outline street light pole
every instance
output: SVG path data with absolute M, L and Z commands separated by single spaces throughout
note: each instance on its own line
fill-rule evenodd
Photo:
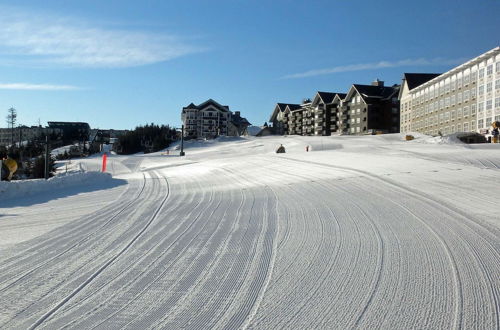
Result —
M 49 138 L 47 134 L 46 136 L 46 142 L 45 159 L 45 171 L 44 176 L 46 181 L 49 177 Z
M 185 153 L 183 148 L 184 136 L 184 125 L 182 125 L 181 134 L 181 150 L 179 155 L 181 156 L 185 156 Z

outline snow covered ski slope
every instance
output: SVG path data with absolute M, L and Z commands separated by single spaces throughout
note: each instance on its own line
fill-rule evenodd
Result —
M 499 329 L 500 321 L 500 145 L 466 146 L 449 140 L 421 137 L 406 143 L 400 135 L 360 137 L 267 137 L 186 143 L 186 158 L 164 153 L 108 157 L 112 179 L 53 189 L 23 198 L 18 195 L 0 201 L 0 234 L 7 242 L 0 245 L 0 329 L 241 329 Z M 84 159 L 79 166 L 90 171 L 100 169 L 99 158 Z M 286 154 L 273 153 L 281 143 L 288 149 Z

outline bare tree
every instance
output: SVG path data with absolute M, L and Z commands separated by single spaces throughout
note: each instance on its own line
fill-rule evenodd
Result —
M 15 108 L 11 107 L 12 108 L 8 109 L 7 122 L 9 126 L 11 129 L 11 145 L 15 144 L 14 143 L 14 129 L 17 119 L 17 111 Z

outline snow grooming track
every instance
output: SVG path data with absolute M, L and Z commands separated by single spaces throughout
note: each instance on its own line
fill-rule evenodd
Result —
M 8 289 L 12 287 L 17 283 L 44 266 L 59 258 L 70 251 L 77 247 L 87 240 L 92 236 L 98 231 L 105 227 L 111 222 L 115 219 L 134 203 L 135 199 L 139 198 L 144 191 L 145 183 L 145 178 L 143 175 L 143 183 L 141 188 L 138 194 L 131 201 L 126 203 L 125 206 L 117 206 L 118 210 L 109 219 L 93 232 L 89 234 L 85 237 L 61 252 L 47 260 L 46 260 L 23 274 L 7 285 L 0 288 L 0 293 L 7 291 Z M 96 214 L 91 214 L 85 218 L 93 219 Z M 33 251 L 39 249 L 39 247 L 32 247 Z M 77 229 L 81 229 L 78 225 Z M 102 210 L 98 211 L 102 213 Z M 16 259 L 19 261 L 19 258 Z M 11 269 L 11 265 L 6 265 L 10 266 Z M 75 230 L 72 231 L 75 232 Z
M 201 218 L 202 215 L 209 210 L 208 206 L 212 203 L 216 203 L 215 207 L 212 210 L 212 214 L 217 211 L 222 201 L 214 199 L 213 192 L 210 193 L 209 201 L 201 213 L 195 214 L 196 208 L 202 204 L 200 203 L 194 208 L 187 218 L 195 217 L 190 223 L 165 249 L 167 254 L 171 251 L 173 247 L 181 241 L 189 243 L 184 246 L 169 263 L 168 266 L 164 266 L 164 270 L 154 278 L 148 282 L 148 284 L 132 299 L 131 299 L 119 309 L 94 326 L 92 329 L 97 328 L 107 321 L 121 312 L 127 307 L 136 301 L 144 295 L 148 294 L 148 290 L 158 284 L 159 281 L 167 275 L 171 270 L 172 265 L 179 261 L 182 256 L 182 252 L 189 248 L 191 243 L 201 234 L 207 225 L 207 223 L 200 224 L 199 229 L 200 229 L 191 239 L 187 236 L 192 229 L 196 227 Z M 140 317 L 140 315 L 136 315 L 123 326 L 128 327 Z M 162 254 L 157 260 L 165 256 Z M 179 276 L 178 281 L 183 279 Z
M 93 274 L 84 282 L 79 286 L 70 294 L 62 300 L 55 306 L 52 308 L 41 317 L 32 325 L 29 328 L 30 330 L 38 328 L 42 324 L 62 307 L 72 298 L 85 288 L 85 287 L 101 274 L 104 270 L 116 260 L 129 249 L 146 230 L 157 217 L 161 210 L 165 204 L 170 194 L 167 177 L 163 177 L 167 185 L 167 193 L 157 209 L 153 214 L 151 218 L 138 234 L 123 248 L 120 252 L 110 259 L 103 265 Z
M 493 311 L 489 316 L 484 311 L 482 318 L 492 318 L 490 325 L 497 329 L 500 328 L 500 292 L 499 281 L 493 277 L 500 272 L 500 268 L 498 264 L 489 265 L 490 271 L 486 271 L 487 266 L 481 258 L 482 255 L 490 256 L 490 260 L 500 260 L 500 253 L 498 241 L 499 232 L 496 228 L 483 226 L 482 221 L 475 219 L 470 215 L 444 201 L 436 201 L 424 192 L 402 185 L 392 180 L 366 171 L 330 164 L 277 156 L 279 158 L 294 162 L 310 164 L 354 173 L 358 173 L 394 187 L 401 192 L 419 200 L 423 203 L 429 205 L 442 212 L 454 215 L 453 220 L 458 226 L 456 230 L 463 228 L 468 232 L 475 234 L 476 238 L 485 243 L 482 247 L 484 251 L 478 252 L 466 236 L 457 236 L 460 243 L 452 248 L 440 234 L 426 221 L 401 203 L 396 204 L 420 221 L 438 240 L 445 250 L 453 270 L 456 300 L 454 315 L 454 328 L 458 329 L 467 328 L 475 323 L 469 320 L 468 324 L 464 324 L 465 311 L 464 290 L 471 290 L 472 297 L 476 297 L 476 293 L 467 285 L 463 283 L 460 273 L 464 273 L 472 278 L 476 276 L 468 264 L 462 264 L 460 269 L 451 251 L 467 248 L 468 255 L 472 255 L 482 275 L 488 289 Z M 470 312 L 468 317 L 476 320 L 477 316 Z M 452 232 L 448 236 L 456 236 L 460 234 Z M 470 284 L 474 283 L 468 279 Z M 476 309 L 476 313 L 480 312 Z
M 243 321 L 238 324 L 227 324 L 223 327 L 226 329 L 234 329 L 235 327 L 240 327 L 243 329 L 247 329 L 250 325 L 252 320 L 257 313 L 271 279 L 276 259 L 277 249 L 278 244 L 277 239 L 279 235 L 279 221 L 280 217 L 279 208 L 279 200 L 276 191 L 266 184 L 265 187 L 272 191 L 275 201 L 275 206 L 274 210 L 276 217 L 274 232 L 271 237 L 273 242 L 269 243 L 268 239 L 265 243 L 267 250 L 266 256 L 269 260 L 265 272 L 266 273 L 257 295 L 253 299 L 251 308 L 245 317 Z M 269 212 L 264 214 L 265 217 L 264 222 L 269 224 Z M 236 176 L 237 176 L 236 171 L 227 169 L 224 170 Z M 264 239 L 269 238 L 269 235 L 265 235 Z M 246 180 L 245 175 L 239 175 Z

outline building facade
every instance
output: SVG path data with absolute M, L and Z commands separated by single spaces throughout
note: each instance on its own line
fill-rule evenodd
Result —
M 337 93 L 323 92 L 318 91 L 313 99 L 311 106 L 313 110 L 314 121 L 313 124 L 313 135 L 320 136 L 329 136 L 335 128 L 335 123 L 332 119 L 332 103 Z
M 500 46 L 491 50 L 424 83 L 412 89 L 404 89 L 400 96 L 403 117 L 401 127 L 402 132 L 418 132 L 431 135 L 476 131 L 485 134 L 491 129 L 491 123 L 495 120 L 500 120 Z

